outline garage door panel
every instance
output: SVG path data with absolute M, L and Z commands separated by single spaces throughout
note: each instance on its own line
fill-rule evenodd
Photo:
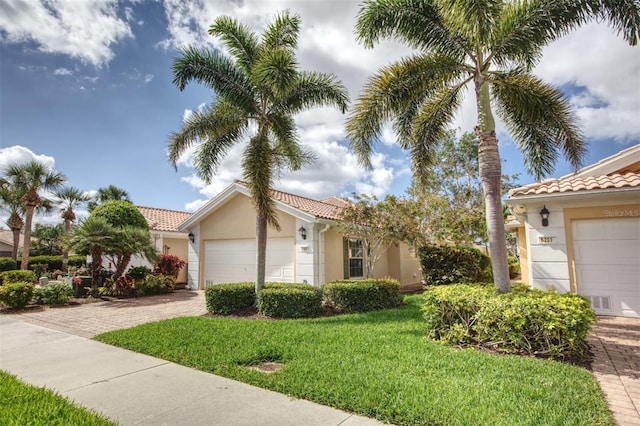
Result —
M 256 265 L 256 240 L 240 239 L 242 240 L 213 240 L 205 241 L 205 254 L 204 265 L 205 285 L 247 281 L 255 281 Z M 265 273 L 265 281 L 293 282 L 295 275 L 294 246 L 293 238 L 275 238 L 267 240 L 267 253 Z
M 597 314 L 640 317 L 640 218 L 616 218 L 614 219 L 579 220 L 572 221 L 572 231 L 577 289 L 579 293 L 589 298 Z

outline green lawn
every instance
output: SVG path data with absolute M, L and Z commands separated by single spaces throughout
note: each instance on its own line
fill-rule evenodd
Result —
M 16 425 L 65 425 L 81 425 L 85 426 L 98 425 L 116 425 L 112 422 L 106 418 L 86 409 L 74 406 L 71 402 L 49 390 L 32 386 L 24 383 L 12 375 L 0 370 L 0 424 L 4 426 Z
M 425 339 L 420 309 L 420 295 L 404 299 L 409 303 L 400 309 L 306 320 L 263 320 L 199 317 L 172 319 L 96 336 L 97 340 L 169 360 L 198 369 L 399 425 L 552 425 L 613 425 L 604 399 L 589 371 L 563 363 L 515 356 L 498 356 L 470 349 L 462 350 L 439 345 Z M 261 360 L 280 361 L 285 367 L 274 374 L 259 373 L 246 367 Z

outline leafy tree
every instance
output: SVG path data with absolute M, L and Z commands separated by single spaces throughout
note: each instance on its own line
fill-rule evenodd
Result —
M 124 201 L 131 202 L 130 197 L 127 191 L 114 185 L 110 185 L 105 188 L 100 188 L 97 190 L 97 194 L 95 198 L 88 201 L 88 211 L 91 212 L 99 205 L 104 203 L 108 201 Z
M 72 187 L 66 187 L 56 192 L 57 203 L 62 210 L 62 217 L 64 221 L 64 234 L 67 238 L 70 234 L 72 222 L 76 221 L 76 216 L 74 210 L 84 203 L 89 201 L 89 197 L 82 193 L 79 189 Z M 68 261 L 69 251 L 66 246 L 63 251 L 63 263 L 62 261 L 63 271 L 66 271 L 68 266 Z
M 32 161 L 24 164 L 12 164 L 8 166 L 4 172 L 5 178 L 18 192 L 22 194 L 20 201 L 23 205 L 25 210 L 25 227 L 21 269 L 27 269 L 31 242 L 32 222 L 35 209 L 46 205 L 45 201 L 40 194 L 45 191 L 53 191 L 58 189 L 65 181 L 65 177 L 61 174 L 48 166 L 36 161 Z
M 376 264 L 392 243 L 401 240 L 404 236 L 399 230 L 399 226 L 397 222 L 398 216 L 399 201 L 396 197 L 389 195 L 380 201 L 375 196 L 363 195 L 354 195 L 354 201 L 348 204 L 342 211 L 338 223 L 338 227 L 344 234 L 348 238 L 361 240 L 364 252 L 365 272 L 367 278 L 371 278 Z
M 33 240 L 32 242 L 31 255 L 57 255 L 62 252 L 63 240 L 63 232 L 61 224 L 55 225 L 45 225 L 36 223 L 32 234 Z
M 92 261 L 91 271 L 92 283 L 92 295 L 97 297 L 100 271 L 102 267 L 102 256 L 105 251 L 109 251 L 116 237 L 116 231 L 113 226 L 109 224 L 105 218 L 91 215 L 81 224 L 75 229 L 70 240 L 70 247 L 80 254 L 90 254 Z
M 256 210 L 257 264 L 256 293 L 264 287 L 267 232 L 267 224 L 279 230 L 275 205 L 270 193 L 274 177 L 285 168 L 296 170 L 313 160 L 313 155 L 303 149 L 300 143 L 293 116 L 314 106 L 337 106 L 345 113 L 348 103 L 348 95 L 345 88 L 333 75 L 298 70 L 295 54 L 300 24 L 300 17 L 284 12 L 275 16 L 260 37 L 247 26 L 230 17 L 218 17 L 209 30 L 209 34 L 221 38 L 230 56 L 219 50 L 191 47 L 185 48 L 173 66 L 174 82 L 181 91 L 192 80 L 213 89 L 216 97 L 212 104 L 202 111 L 195 112 L 188 118 L 179 132 L 172 135 L 169 146 L 169 159 L 174 167 L 182 154 L 191 146 L 198 145 L 194 159 L 196 174 L 208 184 L 216 169 L 231 147 L 246 141 L 242 164 L 242 172 Z
M 155 261 L 155 250 L 152 244 L 148 223 L 144 217 L 134 205 L 127 201 L 108 201 L 95 208 L 89 217 L 94 217 L 103 218 L 114 230 L 113 240 L 109 244 L 104 250 L 104 252 L 114 264 L 116 268 L 114 275 L 114 280 L 122 275 L 126 269 L 133 254 L 141 254 L 151 261 Z
M 541 0 L 519 1 L 491 0 L 470 1 L 456 0 L 371 0 L 364 3 L 357 18 L 356 33 L 360 41 L 370 48 L 383 39 L 394 38 L 419 50 L 416 54 L 384 67 L 370 78 L 347 122 L 347 133 L 362 165 L 370 166 L 371 145 L 378 139 L 384 122 L 391 119 L 400 146 L 410 151 L 414 173 L 418 180 L 428 175 L 435 147 L 460 107 L 467 87 L 471 86 L 476 99 L 479 174 L 484 194 L 487 226 L 495 284 L 499 291 L 508 292 L 510 288 L 501 199 L 501 163 L 495 131 L 494 110 L 505 124 L 522 152 L 527 170 L 539 178 L 550 174 L 558 157 L 562 154 L 575 170 L 581 166 L 586 151 L 584 142 L 568 100 L 560 91 L 533 75 L 531 71 L 540 58 L 544 47 L 582 24 L 594 20 L 606 21 L 632 45 L 636 45 L 640 28 L 640 3 L 636 0 L 609 1 L 601 0 Z

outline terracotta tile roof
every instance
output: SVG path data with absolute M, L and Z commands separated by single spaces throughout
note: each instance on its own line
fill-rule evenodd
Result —
M 140 206 L 136 206 L 148 222 L 151 230 L 160 231 L 178 232 L 178 225 L 190 217 L 193 213 L 179 211 L 156 208 Z
M 321 201 L 273 189 L 271 191 L 273 198 L 292 207 L 310 214 L 318 218 L 324 219 L 337 220 L 346 202 L 344 199 L 342 205 L 337 205 L 340 198 L 336 197 L 332 197 Z M 235 182 L 246 187 L 245 183 L 241 181 L 237 181 Z
M 640 171 L 636 170 L 634 171 L 617 172 L 595 177 L 575 177 L 571 175 L 556 179 L 552 179 L 536 183 L 513 189 L 509 193 L 510 197 L 551 194 L 556 193 L 564 193 L 582 191 L 587 191 L 636 187 L 640 187 Z

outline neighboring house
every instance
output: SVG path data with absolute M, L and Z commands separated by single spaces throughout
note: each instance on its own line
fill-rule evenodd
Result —
M 640 145 L 636 145 L 577 172 L 563 177 L 532 184 L 511 190 L 506 202 L 519 221 L 506 224 L 508 228 L 518 233 L 518 238 L 523 281 L 534 287 L 581 294 L 590 299 L 595 312 L 600 315 L 640 317 Z M 543 224 L 541 212 L 548 212 L 548 220 Z
M 322 200 L 315 200 L 280 191 L 272 190 L 281 230 L 268 229 L 266 269 L 266 281 L 306 283 L 317 286 L 330 281 L 347 278 L 357 279 L 366 276 L 364 256 L 361 240 L 347 239 L 336 229 L 336 221 L 346 202 L 340 198 L 332 197 Z M 190 236 L 188 260 L 188 287 L 202 289 L 209 285 L 232 282 L 255 281 L 256 267 L 256 213 L 251 201 L 249 190 L 240 182 L 235 182 L 209 201 L 177 228 Z M 374 277 L 391 277 L 397 279 L 403 286 L 419 283 L 421 279 L 419 262 L 406 244 L 392 244 L 376 265 L 373 272 Z
M 0 230 L 0 257 L 11 257 L 12 253 L 13 245 L 13 232 L 9 230 Z M 22 241 L 20 241 L 18 246 L 22 247 L 21 246 Z M 21 236 L 22 238 L 22 233 Z
M 151 237 L 157 253 L 174 255 L 187 262 L 188 254 L 188 237 L 187 233 L 178 230 L 178 225 L 190 217 L 192 213 L 150 207 L 136 206 L 145 218 L 149 224 Z M 149 262 L 137 256 L 130 261 L 130 266 L 150 266 Z M 183 267 L 180 271 L 176 281 L 178 283 L 187 283 L 187 267 Z

